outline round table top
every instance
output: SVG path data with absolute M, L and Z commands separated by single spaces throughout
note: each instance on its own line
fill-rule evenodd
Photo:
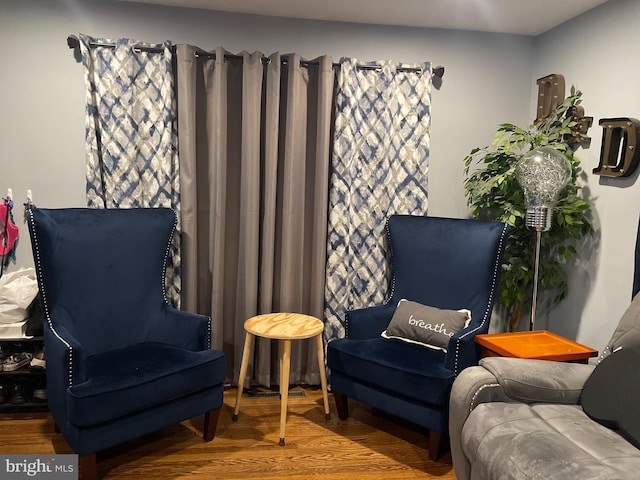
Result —
M 247 332 L 262 337 L 281 340 L 289 340 L 311 338 L 323 332 L 324 326 L 323 322 L 318 318 L 308 315 L 297 313 L 270 313 L 252 317 L 245 321 L 244 327 Z

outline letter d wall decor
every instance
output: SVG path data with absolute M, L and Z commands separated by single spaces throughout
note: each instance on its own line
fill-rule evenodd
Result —
M 613 177 L 628 177 L 636 170 L 640 161 L 640 154 L 638 151 L 638 140 L 640 136 L 640 121 L 634 118 L 624 118 L 617 118 L 601 119 L 598 124 L 603 127 L 603 134 L 600 158 L 600 162 L 597 168 L 593 169 L 593 173 L 597 175 Z
M 599 125 L 603 128 L 599 165 L 593 170 L 593 174 L 611 177 L 629 177 L 634 173 L 640 163 L 640 144 L 640 121 L 634 118 L 620 117 L 618 118 L 604 118 L 599 121 Z M 548 119 L 553 109 L 565 100 L 565 80 L 562 74 L 550 74 L 537 80 L 538 92 L 538 99 L 535 123 L 539 123 Z M 593 117 L 584 116 L 584 109 L 580 106 L 576 106 L 567 114 L 572 116 L 573 126 L 570 128 L 571 132 L 564 137 L 564 141 L 573 148 L 590 143 L 590 138 L 587 133 L 593 122 Z

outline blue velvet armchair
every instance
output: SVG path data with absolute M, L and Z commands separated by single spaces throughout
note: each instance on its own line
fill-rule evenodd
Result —
M 96 452 L 183 420 L 205 413 L 203 437 L 207 441 L 213 439 L 223 398 L 226 362 L 223 352 L 211 349 L 211 318 L 177 310 L 168 303 L 165 294 L 166 263 L 176 226 L 176 213 L 169 209 L 34 209 L 29 212 L 28 224 L 45 317 L 44 327 L 48 405 L 56 425 L 73 451 L 79 455 L 81 476 L 88 479 L 96 476 Z
M 389 218 L 386 227 L 392 274 L 389 299 L 382 305 L 347 312 L 344 320 L 345 338 L 329 341 L 327 348 L 327 363 L 330 370 L 331 387 L 340 419 L 348 418 L 348 398 L 355 399 L 388 413 L 429 429 L 429 457 L 435 462 L 446 449 L 449 395 L 454 379 L 463 369 L 479 362 L 479 350 L 475 342 L 475 335 L 488 332 L 504 250 L 508 236 L 508 226 L 500 222 L 415 216 L 394 215 Z M 381 334 L 388 326 L 401 298 L 440 309 L 468 309 L 471 313 L 471 323 L 449 338 L 446 352 L 392 338 L 382 338 Z

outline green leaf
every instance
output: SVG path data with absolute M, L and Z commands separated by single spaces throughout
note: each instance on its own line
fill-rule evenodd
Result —
M 586 176 L 575 153 L 564 138 L 577 123 L 569 113 L 571 109 L 580 104 L 582 93 L 573 86 L 568 97 L 559 105 L 555 107 L 547 119 L 524 128 L 510 123 L 504 123 L 499 125 L 489 146 L 473 149 L 464 159 L 464 192 L 473 218 L 496 219 L 511 224 L 511 233 L 505 249 L 497 301 L 509 310 L 521 302 L 524 308 L 531 300 L 535 237 L 524 221 L 526 214 L 523 194 L 515 174 L 516 166 L 523 153 L 536 146 L 550 146 L 564 153 L 571 163 L 571 178 L 568 185 L 560 194 L 552 216 L 552 228 L 541 235 L 540 287 L 553 295 L 554 302 L 562 301 L 568 294 L 568 281 L 566 269 L 570 260 L 580 254 L 577 245 L 583 245 L 582 239 L 594 233 L 590 211 L 589 192 L 576 183 Z

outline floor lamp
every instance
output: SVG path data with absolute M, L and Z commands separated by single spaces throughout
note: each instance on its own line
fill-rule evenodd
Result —
M 540 147 L 532 150 L 523 155 L 516 167 L 516 177 L 524 192 L 526 212 L 526 226 L 536 231 L 536 238 L 532 302 L 530 324 L 530 330 L 534 330 L 538 287 L 541 233 L 550 229 L 551 225 L 552 210 L 556 203 L 558 195 L 567 184 L 572 172 L 570 160 L 561 152 L 551 147 Z

